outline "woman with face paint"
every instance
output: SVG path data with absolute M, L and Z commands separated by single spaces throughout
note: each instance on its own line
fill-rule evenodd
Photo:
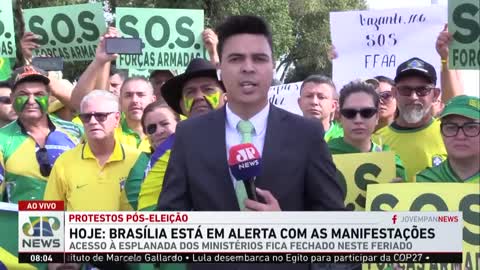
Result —
M 8 202 L 16 203 L 20 200 L 42 200 L 46 184 L 52 168 L 59 155 L 75 146 L 81 139 L 83 132 L 82 126 L 61 120 L 47 113 L 51 83 L 45 71 L 32 66 L 23 66 L 15 70 L 12 74 L 12 91 L 11 95 L 12 105 L 18 116 L 18 119 L 0 129 L 0 180 L 6 179 L 0 182 L 0 197 L 4 196 L 1 191 L 6 191 L 6 197 Z
M 172 110 L 169 106 L 161 101 L 157 101 L 150 104 L 145 108 L 141 121 L 144 132 L 147 135 L 152 146 L 151 155 L 145 153 L 140 156 L 131 173 L 126 181 L 125 188 L 126 195 L 133 210 L 149 210 L 156 205 L 163 183 L 163 178 L 170 155 L 174 140 L 174 134 L 177 123 L 180 121 L 179 115 Z

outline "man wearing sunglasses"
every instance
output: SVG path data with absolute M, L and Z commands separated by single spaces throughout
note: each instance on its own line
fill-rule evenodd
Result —
M 59 157 L 52 170 L 45 192 L 45 200 L 64 200 L 67 211 L 107 211 L 130 210 L 127 200 L 122 193 L 127 176 L 141 152 L 135 148 L 121 143 L 115 135 L 115 128 L 119 125 L 120 117 L 118 97 L 106 90 L 94 90 L 84 97 L 80 105 L 80 112 L 79 116 L 84 125 L 86 137 L 86 143 L 81 144 Z
M 18 116 L 17 120 L 0 129 L 0 193 L 4 201 L 16 203 L 20 200 L 43 200 L 44 190 L 52 167 L 58 157 L 64 152 L 74 147 L 80 140 L 83 134 L 83 129 L 75 124 L 61 120 L 48 114 L 48 102 L 51 91 L 54 87 L 47 75 L 46 72 L 33 66 L 23 66 L 13 71 L 11 79 L 12 92 L 10 97 L 14 108 Z
M 418 58 L 413 58 L 403 63 L 398 66 L 395 79 L 395 85 L 392 89 L 392 93 L 396 100 L 399 113 L 392 124 L 377 131 L 378 138 L 379 142 L 384 143 L 390 146 L 394 152 L 399 155 L 405 166 L 407 174 L 407 181 L 414 181 L 415 174 L 424 169 L 430 167 L 438 166 L 445 159 L 447 154 L 439 131 L 440 127 L 440 122 L 432 117 L 431 111 L 433 103 L 435 102 L 440 94 L 440 89 L 435 87 L 437 79 L 436 72 L 432 65 Z
M 441 134 L 447 150 L 448 155 L 448 159 L 436 167 L 425 169 L 416 176 L 416 182 L 448 182 L 471 183 L 479 183 L 480 179 L 480 99 L 477 97 L 462 95 L 453 98 L 448 103 L 440 116 L 441 122 Z
M 0 81 L 0 128 L 17 119 L 17 116 L 12 106 L 11 97 L 10 98 L 11 93 L 11 90 L 10 85 L 8 81 Z

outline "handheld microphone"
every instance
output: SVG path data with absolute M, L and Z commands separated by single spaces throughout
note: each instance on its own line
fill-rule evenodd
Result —
M 255 181 L 256 177 L 260 175 L 261 169 L 261 159 L 260 155 L 258 151 L 253 144 L 249 143 L 245 143 L 234 146 L 229 149 L 229 157 L 228 164 L 229 162 L 230 171 L 237 181 L 243 181 L 249 199 L 253 200 L 258 201 L 255 185 Z

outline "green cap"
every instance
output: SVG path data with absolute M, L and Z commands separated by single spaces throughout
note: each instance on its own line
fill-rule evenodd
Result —
M 450 115 L 459 115 L 476 120 L 480 119 L 480 99 L 477 97 L 464 95 L 460 95 L 453 98 L 446 104 L 440 116 L 440 118 Z

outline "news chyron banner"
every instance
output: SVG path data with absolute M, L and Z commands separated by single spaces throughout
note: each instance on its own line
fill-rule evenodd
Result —
M 461 267 L 454 264 L 442 264 L 431 262 L 424 264 L 405 263 L 398 265 L 399 269 L 426 270 L 442 269 L 445 270 L 480 270 L 480 188 L 478 183 L 398 183 L 394 184 L 387 184 L 369 185 L 367 191 L 366 211 L 390 211 L 394 212 L 401 211 L 439 211 L 437 217 L 433 218 L 427 215 L 423 216 L 422 214 L 427 212 L 418 212 L 414 215 L 404 215 L 400 221 L 415 222 L 424 226 L 431 226 L 441 223 L 458 223 L 455 217 L 451 215 L 446 211 L 461 211 L 463 218 L 463 229 L 462 233 L 463 245 L 463 258 Z M 363 270 L 380 270 L 385 269 L 390 266 L 389 264 L 379 263 L 364 265 Z
M 438 213 L 372 212 L 248 212 L 62 212 L 63 203 L 44 201 L 21 202 L 19 206 L 19 262 L 109 263 L 118 262 L 142 263 L 358 263 L 395 262 L 429 262 L 460 263 L 462 258 L 462 217 L 460 212 Z M 447 214 L 459 222 L 419 224 L 409 217 L 436 219 Z

